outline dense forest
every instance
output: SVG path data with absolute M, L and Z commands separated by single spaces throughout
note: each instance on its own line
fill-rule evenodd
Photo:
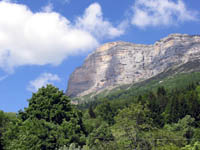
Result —
M 41 88 L 28 100 L 29 104 L 27 108 L 16 113 L 7 113 L 0 110 L 0 149 L 5 150 L 126 150 L 196 150 L 200 149 L 200 86 L 199 82 L 193 82 L 182 88 L 178 88 L 166 89 L 163 85 L 154 90 L 150 90 L 137 95 L 132 96 L 131 93 L 124 99 L 118 99 L 114 97 L 106 97 L 101 99 L 96 102 L 91 102 L 84 106 L 77 106 L 70 103 L 70 98 L 57 88 L 51 85 Z

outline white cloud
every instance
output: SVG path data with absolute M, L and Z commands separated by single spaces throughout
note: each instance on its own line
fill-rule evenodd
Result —
M 34 13 L 29 10 L 26 6 L 18 4 L 4 2 L 0 2 L 0 67 L 8 71 L 12 71 L 16 67 L 24 65 L 44 65 L 48 64 L 57 65 L 61 63 L 67 56 L 90 50 L 96 46 L 98 42 L 91 34 L 83 30 L 75 28 L 71 22 L 64 17 L 59 14 L 55 12 L 42 12 Z
M 6 76 L 1 76 L 0 79 L 0 81 L 2 81 L 8 77 L 8 75 L 4 75 Z
M 52 12 L 53 10 L 53 4 L 52 3 L 48 3 L 46 6 L 42 7 L 42 11 L 47 12 Z
M 148 26 L 154 26 L 165 25 L 165 26 L 177 24 L 180 22 L 190 21 L 194 21 L 197 20 L 197 12 L 193 11 L 187 9 L 186 6 L 182 0 L 177 0 L 179 1 L 175 2 L 171 0 L 136 0 L 136 1 L 133 8 L 134 14 L 132 18 L 132 24 L 142 28 Z
M 103 14 L 101 8 L 101 6 L 97 3 L 93 3 L 95 4 L 90 5 L 85 11 L 84 15 L 82 17 L 78 17 L 76 21 L 76 26 L 81 29 L 83 29 L 88 32 L 89 32 L 95 36 L 95 37 L 100 38 L 107 37 L 111 38 L 119 36 L 123 34 L 124 33 L 124 29 L 123 26 L 115 27 L 108 21 L 103 18 Z
M 62 0 L 65 5 L 67 3 L 68 4 L 72 1 L 70 0 Z
M 27 89 L 28 90 L 32 92 L 35 92 L 40 88 L 47 85 L 48 84 L 53 84 L 53 82 L 57 81 L 57 82 L 61 80 L 58 75 L 49 73 L 44 73 L 39 76 L 39 77 L 32 81 L 30 81 L 28 86 Z
M 59 65 L 68 56 L 82 53 L 95 48 L 98 44 L 100 39 L 104 38 L 108 38 L 115 37 L 120 35 L 124 32 L 117 28 L 113 27 L 111 23 L 104 20 L 102 14 L 100 5 L 96 3 L 88 7 L 83 17 L 78 17 L 75 24 L 71 22 L 66 18 L 56 12 L 52 11 L 53 6 L 50 4 L 40 12 L 33 13 L 27 6 L 20 4 L 16 4 L 9 2 L 0 1 L 0 68 L 1 68 L 11 73 L 16 67 L 26 65 L 44 65 L 48 64 L 55 65 Z M 80 26 L 78 25 L 80 22 Z
M 17 0 L 3 0 L 1 1 L 8 2 L 17 2 Z

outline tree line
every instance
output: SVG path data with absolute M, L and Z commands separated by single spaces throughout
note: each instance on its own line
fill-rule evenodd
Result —
M 71 104 L 70 98 L 57 88 L 51 85 L 40 88 L 28 101 L 30 105 L 17 113 L 6 113 L 0 110 L 0 149 L 5 150 L 66 150 L 70 149 L 83 150 L 131 150 L 135 149 L 140 150 L 191 150 L 200 149 L 200 85 L 197 83 L 192 83 L 180 89 L 167 90 L 163 87 L 158 87 L 156 91 L 149 91 L 137 96 L 130 95 L 127 99 L 110 100 L 109 97 L 103 98 L 97 103 L 93 102 L 88 104 L 88 108 L 82 109 L 75 105 Z

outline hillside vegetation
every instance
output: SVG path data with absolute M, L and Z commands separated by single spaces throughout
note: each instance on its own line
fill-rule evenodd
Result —
M 156 88 L 164 86 L 166 90 L 170 91 L 176 89 L 180 89 L 184 88 L 190 84 L 192 83 L 196 83 L 200 82 L 200 72 L 183 73 L 175 74 L 171 74 L 171 72 L 166 72 L 168 73 L 163 73 L 142 82 L 137 83 L 128 85 L 120 86 L 112 90 L 108 91 L 104 91 L 98 94 L 92 94 L 88 95 L 78 98 L 73 98 L 72 101 L 78 102 L 80 108 L 88 108 L 90 104 L 98 103 L 102 101 L 102 99 L 109 99 L 110 101 L 114 100 L 115 102 L 118 101 L 124 101 L 128 103 L 129 103 L 129 99 L 131 101 L 133 97 L 138 97 L 136 96 L 142 95 L 150 91 L 154 92 L 158 89 Z
M 178 74 L 172 77 L 151 80 L 135 85 L 128 89 L 115 90 L 103 97 L 102 95 L 96 96 L 96 101 L 76 106 L 70 103 L 70 98 L 66 96 L 63 92 L 51 85 L 41 88 L 28 100 L 29 106 L 23 110 L 20 110 L 17 114 L 0 112 L 0 149 L 5 150 L 73 150 L 131 150 L 135 149 L 140 150 L 195 150 L 200 149 L 200 83 L 200 73 L 192 73 L 188 74 Z

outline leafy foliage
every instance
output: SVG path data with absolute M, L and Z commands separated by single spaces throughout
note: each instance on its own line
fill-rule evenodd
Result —
M 85 130 L 82 121 L 82 113 L 75 108 L 75 107 L 71 105 L 68 97 L 64 95 L 64 93 L 51 85 L 47 85 L 47 87 L 40 88 L 36 94 L 35 92 L 30 100 L 29 98 L 29 107 L 24 109 L 26 111 L 20 111 L 18 115 L 18 119 L 16 122 L 12 123 L 8 126 L 7 130 L 4 135 L 4 140 L 6 138 L 5 149 L 18 149 L 22 150 L 33 149 L 54 150 L 65 145 L 69 146 L 72 142 L 81 145 L 85 145 Z M 8 138 L 13 137 L 10 139 Z
M 115 130 L 120 130 L 117 132 L 122 132 L 118 140 L 118 141 L 124 149 L 150 149 L 149 144 L 147 139 L 147 135 L 145 133 L 150 131 L 151 129 L 152 131 L 152 122 L 151 118 L 148 117 L 149 113 L 149 111 L 146 107 L 141 105 L 142 104 L 134 104 L 129 107 L 124 109 L 120 111 L 118 115 L 115 117 L 116 123 L 114 127 Z M 124 139 L 124 142 L 122 143 L 122 139 Z
M 91 132 L 88 138 L 88 145 L 90 148 L 97 149 L 105 149 L 105 147 L 109 142 L 114 140 L 114 138 L 110 129 L 107 123 L 102 123 L 99 127 Z
M 200 94 L 199 73 L 193 73 L 190 77 L 187 75 L 177 75 L 177 79 L 165 79 L 159 83 L 154 80 L 148 81 L 144 85 L 150 85 L 146 87 L 141 85 L 137 87 L 132 87 L 128 90 L 119 90 L 104 97 L 96 97 L 97 102 L 88 103 L 83 107 L 72 105 L 69 98 L 61 91 L 51 85 L 39 89 L 37 93 L 33 93 L 33 95 L 29 100 L 29 105 L 24 111 L 20 110 L 17 115 L 0 111 L 0 149 L 11 150 L 11 149 L 22 150 L 33 150 L 37 149 L 46 150 L 111 150 L 125 150 L 139 149 L 152 150 L 196 150 L 200 148 Z M 76 108 L 82 108 L 81 111 Z

